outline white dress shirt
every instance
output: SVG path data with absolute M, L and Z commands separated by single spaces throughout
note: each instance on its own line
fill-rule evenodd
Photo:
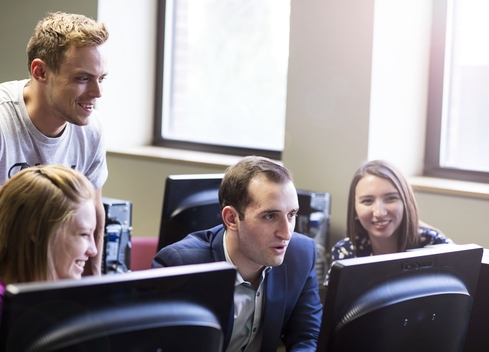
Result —
M 262 271 L 257 291 L 255 290 L 251 283 L 243 280 L 238 271 L 235 282 L 234 297 L 234 321 L 232 334 L 230 342 L 226 352 L 259 352 L 261 348 L 262 335 L 263 331 L 262 324 L 262 315 L 265 302 L 264 299 L 264 280 L 271 267 L 267 267 Z M 223 237 L 223 244 L 226 261 L 234 265 L 229 256 L 226 245 L 226 231 Z

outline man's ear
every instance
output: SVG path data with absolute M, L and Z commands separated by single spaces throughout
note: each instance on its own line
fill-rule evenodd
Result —
M 238 223 L 239 219 L 239 215 L 237 211 L 234 207 L 230 206 L 225 206 L 227 207 L 224 207 L 221 214 L 222 216 L 223 223 L 225 224 L 226 228 L 235 231 L 237 230 Z
M 44 62 L 40 59 L 34 59 L 31 64 L 31 77 L 37 81 L 40 82 L 45 82 L 46 78 L 47 68 Z

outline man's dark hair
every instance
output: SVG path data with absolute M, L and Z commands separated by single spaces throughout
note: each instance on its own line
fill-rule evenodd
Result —
M 251 180 L 258 176 L 263 175 L 268 180 L 275 183 L 284 183 L 288 181 L 293 182 L 293 178 L 291 173 L 288 169 L 269 159 L 257 156 L 247 156 L 237 163 L 227 169 L 223 178 L 219 191 L 219 200 L 221 209 L 227 206 L 233 206 L 237 211 L 241 220 L 244 218 L 244 212 L 246 208 L 252 201 L 248 188 Z

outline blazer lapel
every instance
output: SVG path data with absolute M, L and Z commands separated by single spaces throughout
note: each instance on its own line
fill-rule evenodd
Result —
M 211 261 L 216 262 L 222 261 L 226 261 L 225 255 L 224 253 L 223 242 L 224 228 L 221 228 L 215 235 L 210 238 L 211 246 Z M 224 337 L 223 350 L 224 351 L 226 350 L 231 338 L 234 322 L 234 303 L 230 310 L 230 315 L 228 327 Z
M 266 301 L 263 316 L 263 329 L 262 352 L 275 352 L 277 348 L 280 339 L 282 326 L 285 313 L 287 293 L 288 289 L 287 270 L 287 265 L 284 263 L 277 267 L 273 267 L 271 271 L 267 274 L 266 281 Z

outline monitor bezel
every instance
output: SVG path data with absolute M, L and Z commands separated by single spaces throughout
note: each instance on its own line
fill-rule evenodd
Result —
M 133 307 L 156 307 L 166 303 L 187 305 L 190 310 L 199 306 L 214 316 L 218 323 L 224 340 L 232 321 L 230 312 L 232 308 L 236 268 L 227 262 L 216 262 L 183 266 L 159 268 L 122 274 L 86 277 L 79 280 L 69 279 L 53 281 L 10 284 L 5 287 L 0 328 L 0 351 L 6 350 L 7 337 L 11 334 L 13 327 L 18 329 L 19 323 L 27 313 L 38 314 L 35 310 L 41 307 L 43 313 L 47 312 L 47 319 L 52 326 L 34 326 L 32 334 L 29 338 L 29 344 L 38 339 L 40 335 L 56 331 L 59 323 L 71 321 L 79 317 L 90 319 L 98 314 L 105 314 L 110 309 Z M 67 305 L 66 312 L 57 312 L 56 301 Z M 20 332 L 13 335 L 15 344 L 19 344 L 18 340 L 25 339 Z M 143 317 L 132 319 L 136 322 L 148 320 Z M 138 331 L 136 326 L 130 331 Z

